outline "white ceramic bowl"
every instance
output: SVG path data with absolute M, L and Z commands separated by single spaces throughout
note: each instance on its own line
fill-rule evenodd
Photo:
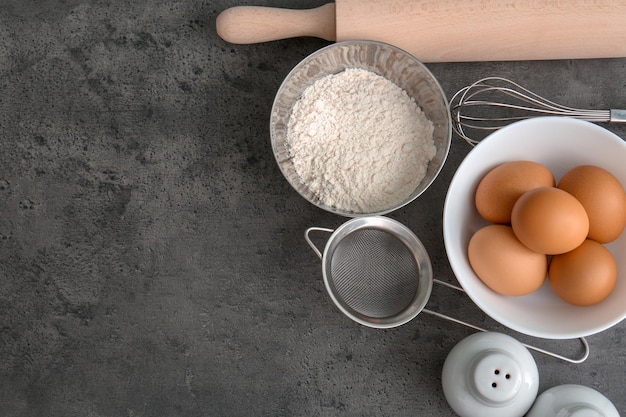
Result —
M 564 339 L 588 336 L 607 329 L 626 318 L 626 232 L 606 246 L 614 255 L 618 265 L 618 279 L 615 289 L 608 298 L 593 306 L 581 307 L 570 305 L 559 299 L 551 289 L 548 281 L 537 291 L 523 297 L 510 297 L 497 294 L 482 283 L 472 270 L 467 257 L 468 242 L 475 231 L 488 223 L 479 216 L 474 204 L 474 195 L 478 182 L 489 170 L 506 161 L 519 160 L 531 160 L 541 163 L 550 168 L 557 180 L 568 170 L 578 165 L 589 164 L 597 165 L 611 172 L 626 187 L 626 142 L 616 135 L 592 123 L 561 117 L 541 117 L 515 123 L 496 131 L 481 142 L 469 153 L 456 172 L 448 191 L 444 209 L 444 242 L 451 266 L 460 284 L 474 303 L 493 319 L 514 330 L 531 336 L 552 339 Z

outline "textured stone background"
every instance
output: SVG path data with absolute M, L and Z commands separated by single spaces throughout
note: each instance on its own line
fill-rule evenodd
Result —
M 321 5 L 324 1 L 286 1 L 4 0 L 0 9 L 0 406 L 2 417 L 48 416 L 451 416 L 440 386 L 440 369 L 449 350 L 472 331 L 425 314 L 396 330 L 376 331 L 354 324 L 337 311 L 325 293 L 319 261 L 301 237 L 308 226 L 336 227 L 345 220 L 313 208 L 289 187 L 274 162 L 268 132 L 269 113 L 276 90 L 290 69 L 308 54 L 328 43 L 317 39 L 294 39 L 258 45 L 229 45 L 216 36 L 214 20 L 221 10 L 239 3 L 303 8 Z M 584 108 L 626 107 L 626 59 L 607 60 L 437 64 L 429 65 L 449 97 L 459 88 L 489 74 L 513 78 L 556 100 Z M 565 382 L 596 387 L 625 411 L 626 326 L 622 324 L 590 338 L 591 358 L 576 367 L 537 354 L 542 390 Z M 411 205 L 391 215 L 413 229 L 429 250 L 437 278 L 453 282 L 440 234 L 443 200 L 451 177 L 470 147 L 456 137 L 446 167 L 428 192 Z M 461 295 L 435 288 L 428 307 L 490 327 L 493 323 Z M 540 341 L 545 346 L 576 355 L 577 343 Z M 624 127 L 610 126 L 618 134 L 626 136 Z

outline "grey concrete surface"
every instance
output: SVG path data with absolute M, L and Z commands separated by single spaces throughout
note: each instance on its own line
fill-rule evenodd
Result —
M 302 238 L 308 226 L 336 227 L 346 220 L 312 207 L 291 189 L 276 166 L 270 146 L 268 120 L 274 94 L 289 70 L 307 55 L 328 43 L 318 39 L 295 39 L 256 45 L 229 45 L 216 36 L 215 19 L 220 10 L 239 4 L 303 7 L 322 5 L 324 1 L 88 0 L 5 0 L 0 7 L 0 415 L 10 417 L 51 416 L 125 417 L 170 416 L 452 416 L 439 384 L 441 368 L 449 349 L 473 331 L 425 314 L 394 330 L 373 330 L 357 325 L 340 314 L 325 294 L 319 261 Z M 626 59 L 429 64 L 449 97 L 459 88 L 486 75 L 509 76 L 558 101 L 589 108 L 626 107 Z M 589 339 L 592 354 L 584 364 L 571 365 L 534 353 L 540 372 L 540 391 L 566 382 L 591 386 L 608 396 L 622 413 L 626 410 L 626 324 L 622 323 Z M 443 245 L 441 217 L 445 193 L 457 166 L 471 148 L 456 137 L 445 168 L 431 188 L 414 203 L 390 215 L 415 231 L 429 251 L 437 278 L 454 283 Z M 497 326 L 461 294 L 436 287 L 428 306 L 497 330 Z M 575 341 L 537 341 L 542 345 L 575 355 L 580 349 Z M 609 126 L 625 138 L 625 127 Z

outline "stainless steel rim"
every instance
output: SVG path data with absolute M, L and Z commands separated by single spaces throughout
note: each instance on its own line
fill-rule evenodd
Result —
M 382 329 L 400 326 L 410 321 L 418 315 L 426 305 L 432 291 L 433 279 L 432 267 L 427 251 L 415 234 L 402 224 L 390 218 L 379 216 L 354 218 L 348 221 L 334 231 L 326 244 L 322 258 L 323 266 L 323 277 L 326 289 L 335 305 L 347 316 L 356 322 L 369 327 Z M 416 265 L 418 278 L 417 289 L 410 302 L 399 313 L 384 317 L 373 317 L 362 314 L 348 306 L 338 294 L 333 282 L 331 264 L 336 250 L 343 240 L 351 234 L 364 229 L 377 230 L 384 232 L 398 239 L 407 249 L 411 254 Z

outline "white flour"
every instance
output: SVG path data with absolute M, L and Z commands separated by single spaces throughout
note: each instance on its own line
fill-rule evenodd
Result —
M 434 157 L 436 150 L 433 139 L 433 126 L 412 98 L 397 85 L 383 77 L 362 69 L 347 69 L 340 73 L 322 78 L 306 89 L 294 107 L 288 123 L 287 145 L 296 170 L 303 181 L 324 204 L 346 211 L 359 213 L 383 211 L 407 198 L 424 178 L 429 161 Z

